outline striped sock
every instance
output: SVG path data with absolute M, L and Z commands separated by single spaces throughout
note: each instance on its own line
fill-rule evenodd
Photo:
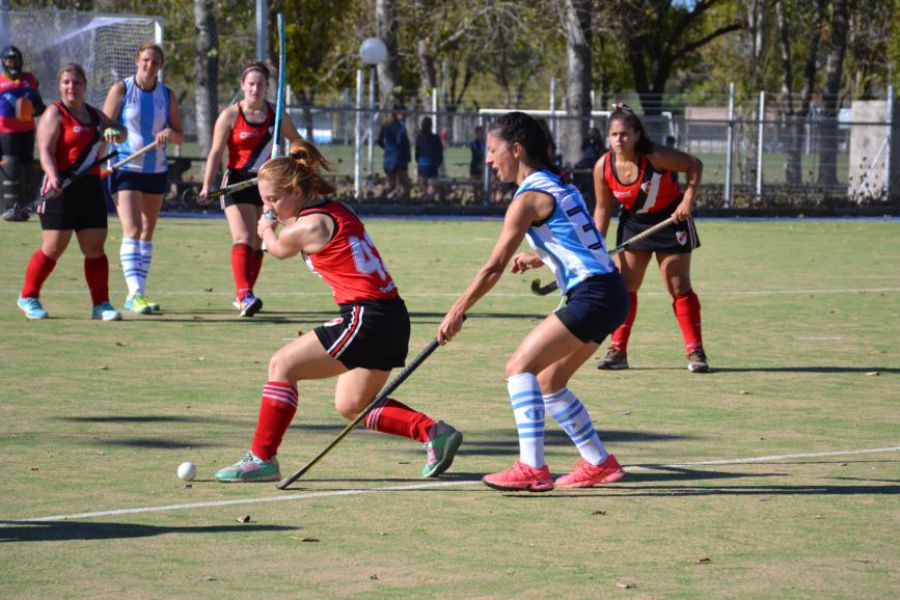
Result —
M 517 427 L 520 451 L 520 461 L 533 467 L 540 468 L 544 466 L 544 406 L 539 385 L 535 376 L 528 372 L 515 375 L 508 379 L 508 389 Z
M 251 448 L 254 455 L 264 461 L 268 461 L 276 454 L 284 435 L 296 412 L 298 405 L 298 392 L 296 387 L 290 384 L 282 382 L 269 381 L 264 386 L 262 396 L 258 421 Z
M 384 402 L 372 410 L 365 418 L 365 425 L 368 429 L 408 438 L 424 443 L 428 441 L 428 432 L 436 423 L 426 415 L 415 410 L 391 398 L 387 398 Z
M 139 244 L 138 240 L 123 237 L 120 248 L 120 261 L 128 289 L 128 295 L 133 296 L 136 294 L 143 293 L 143 282 L 141 276 L 142 262 Z
M 571 438 L 583 458 L 592 464 L 597 465 L 604 461 L 609 454 L 600 440 L 593 426 L 587 410 L 577 397 L 566 387 L 559 391 L 547 396 L 543 396 L 543 401 L 547 412 Z
M 150 270 L 153 257 L 153 243 L 149 241 L 142 241 L 139 242 L 139 249 L 141 260 L 141 287 L 142 293 L 145 288 L 147 279 L 149 275 Z

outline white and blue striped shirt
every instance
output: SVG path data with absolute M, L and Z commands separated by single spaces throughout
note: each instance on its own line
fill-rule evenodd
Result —
M 554 199 L 554 209 L 550 216 L 542 221 L 532 224 L 526 235 L 529 243 L 554 274 L 561 293 L 565 293 L 579 283 L 589 278 L 614 272 L 616 268 L 611 258 L 607 253 L 604 239 L 597 230 L 579 190 L 573 185 L 563 183 L 558 176 L 549 171 L 537 171 L 527 176 L 518 188 L 516 195 L 531 191 L 547 194 Z
M 171 91 L 158 80 L 152 91 L 144 91 L 135 83 L 134 76 L 124 80 L 125 93 L 117 120 L 124 125 L 128 132 L 128 138 L 121 144 L 116 145 L 119 160 L 135 152 L 153 141 L 158 133 L 167 127 Z M 141 157 L 120 167 L 124 171 L 147 173 L 163 173 L 167 171 L 166 153 L 164 148 L 156 148 Z

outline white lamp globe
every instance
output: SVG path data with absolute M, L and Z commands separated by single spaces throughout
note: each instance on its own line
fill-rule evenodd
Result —
M 359 54 L 364 64 L 373 65 L 384 62 L 388 59 L 387 49 L 383 41 L 376 37 L 371 37 L 364 40 L 360 45 Z

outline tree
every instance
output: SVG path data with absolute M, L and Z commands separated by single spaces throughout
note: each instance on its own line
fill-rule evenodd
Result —
M 218 74 L 218 33 L 214 16 L 212 0 L 194 0 L 193 5 L 194 20 L 197 32 L 196 41 L 197 45 L 194 60 L 195 108 L 198 138 L 201 156 L 208 154 L 211 144 L 212 133 L 218 113 L 218 96 L 217 92 Z
M 849 0 L 834 0 L 832 4 L 831 32 L 826 63 L 825 82 L 823 92 L 823 104 L 821 128 L 821 139 L 823 143 L 820 149 L 820 160 L 818 174 L 818 184 L 825 186 L 837 186 L 837 175 L 838 127 L 837 119 L 841 101 L 840 94 L 843 76 L 843 64 L 847 46 L 849 23 Z
M 564 0 L 567 47 L 567 69 L 565 103 L 567 118 L 563 122 L 561 141 L 561 149 L 564 163 L 575 163 L 580 159 L 582 144 L 587 137 L 592 107 L 590 93 L 592 86 L 592 75 L 591 48 L 592 44 L 591 25 L 592 13 L 591 0 Z
M 376 0 L 376 35 L 385 43 L 388 54 L 388 60 L 377 66 L 380 100 L 380 106 L 384 109 L 394 109 L 401 101 L 395 91 L 400 81 L 400 71 L 397 41 L 397 32 L 398 24 L 396 16 L 396 0 Z

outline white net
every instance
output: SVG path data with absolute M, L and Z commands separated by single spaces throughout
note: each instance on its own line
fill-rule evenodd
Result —
M 144 43 L 162 43 L 162 28 L 159 20 L 148 16 L 107 15 L 67 11 L 34 9 L 8 11 L 10 43 L 23 51 L 24 70 L 33 73 L 40 83 L 43 98 L 48 104 L 58 98 L 56 81 L 59 68 L 66 63 L 79 63 L 88 75 L 87 103 L 100 108 L 111 84 L 134 73 L 134 58 L 139 46 Z

